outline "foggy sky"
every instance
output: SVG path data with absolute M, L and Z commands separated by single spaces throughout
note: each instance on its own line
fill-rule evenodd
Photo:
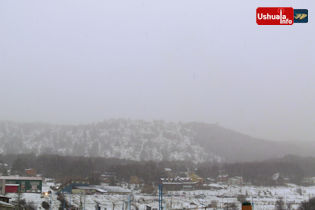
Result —
M 312 20 L 315 4 L 313 0 L 286 1 L 266 0 L 221 1 L 217 0 L 160 0 L 156 1 L 134 0 L 119 1 L 91 0 L 56 0 L 52 1 L 34 0 L 21 1 L 1 0 L 0 8 L 0 120 L 22 121 L 29 122 L 39 121 L 57 123 L 86 123 L 111 118 L 125 118 L 151 120 L 160 119 L 171 121 L 199 121 L 214 123 L 257 137 L 275 140 L 315 140 L 315 26 Z M 258 6 L 291 6 L 295 8 L 309 9 L 309 23 L 290 26 L 256 26 L 255 13 Z

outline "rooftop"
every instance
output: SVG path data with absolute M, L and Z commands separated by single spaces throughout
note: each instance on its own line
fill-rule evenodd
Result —
M 0 198 L 4 198 L 11 199 L 10 197 L 4 195 L 0 195 Z
M 12 204 L 1 201 L 0 202 L 0 206 L 9 207 L 14 207 L 14 205 L 12 205 Z
M 185 185 L 196 184 L 199 182 L 194 182 L 190 181 L 192 182 L 162 182 L 163 185 Z
M 19 186 L 19 184 L 5 184 L 5 186 Z
M 117 186 L 101 186 L 100 188 L 108 192 L 109 193 L 117 192 L 122 193 L 131 193 L 131 190 L 127 189 Z
M 75 189 L 88 190 L 95 190 L 99 192 L 100 192 L 104 193 L 109 192 L 105 190 L 100 188 L 97 186 L 76 186 Z
M 0 176 L 0 180 L 4 180 L 2 179 L 7 180 L 42 180 L 42 178 L 40 177 L 29 177 L 13 176 Z

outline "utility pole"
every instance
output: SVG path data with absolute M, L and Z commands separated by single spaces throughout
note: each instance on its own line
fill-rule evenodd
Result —
M 163 210 L 163 184 L 159 184 L 159 210 Z
M 18 210 L 20 210 L 21 204 L 21 195 L 20 184 L 18 187 Z

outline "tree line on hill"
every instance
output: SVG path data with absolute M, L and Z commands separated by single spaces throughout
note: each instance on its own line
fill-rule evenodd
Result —
M 158 183 L 161 177 L 174 176 L 180 176 L 189 171 L 194 173 L 203 178 L 215 178 L 220 174 L 225 173 L 230 176 L 242 176 L 245 182 L 249 182 L 255 185 L 269 185 L 282 184 L 282 182 L 275 182 L 272 177 L 275 173 L 279 173 L 281 178 L 285 178 L 292 183 L 300 184 L 303 178 L 307 176 L 315 176 L 315 158 L 305 158 L 293 156 L 287 156 L 282 158 L 256 162 L 230 163 L 194 163 L 187 161 L 136 161 L 108 158 L 86 157 L 61 156 L 57 155 L 41 155 L 37 156 L 33 154 L 21 154 L 17 155 L 0 155 L 0 163 L 8 163 L 11 170 L 11 174 L 16 174 L 23 175 L 26 168 L 34 168 L 40 174 L 45 177 L 54 178 L 58 180 L 71 179 L 88 179 L 93 183 L 98 183 L 101 174 L 109 172 L 115 175 L 112 184 L 119 182 L 129 182 L 132 180 L 138 180 L 137 182 L 148 184 Z M 165 171 L 165 168 L 172 168 L 172 173 Z

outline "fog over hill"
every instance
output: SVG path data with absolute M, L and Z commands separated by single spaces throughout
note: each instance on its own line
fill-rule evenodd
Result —
M 91 124 L 79 125 L 57 125 L 41 123 L 28 123 L 0 122 L 0 153 L 4 154 L 17 153 L 54 154 L 81 156 L 90 156 L 111 157 L 135 160 L 190 160 L 195 162 L 210 161 L 226 161 L 230 162 L 241 161 L 252 161 L 280 157 L 287 154 L 312 155 L 311 151 L 307 152 L 303 145 L 294 145 L 290 143 L 269 141 L 255 138 L 224 128 L 214 124 L 208 124 L 195 122 L 187 123 L 178 123 L 159 121 L 147 121 L 120 119 L 114 119 Z

